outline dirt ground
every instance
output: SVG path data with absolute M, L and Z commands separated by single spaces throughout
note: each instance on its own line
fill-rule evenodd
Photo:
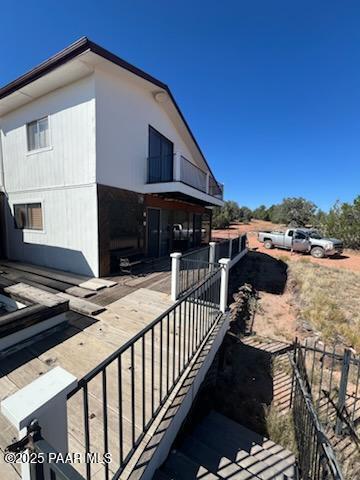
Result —
M 241 233 L 248 233 L 249 248 L 256 251 L 267 254 L 276 258 L 280 258 L 284 256 L 290 256 L 290 252 L 285 250 L 277 249 L 268 250 L 264 248 L 262 243 L 258 242 L 257 237 L 257 231 L 277 229 L 278 230 L 285 230 L 287 226 L 273 224 L 269 222 L 257 220 L 253 220 L 248 224 L 234 224 L 229 227 L 231 228 L 220 230 L 213 230 L 213 238 L 231 238 L 235 237 Z M 294 253 L 291 257 L 291 260 L 297 261 L 301 259 L 306 258 L 313 263 L 316 263 L 323 266 L 334 268 L 347 269 L 356 272 L 360 272 L 360 252 L 349 250 L 345 250 L 342 256 L 320 259 L 316 259 L 307 254 Z
M 286 263 L 271 256 L 266 253 L 255 251 L 250 251 L 233 271 L 230 279 L 236 292 L 236 287 L 245 283 L 252 285 L 257 290 L 257 298 L 252 329 L 252 333 L 267 338 L 291 343 L 296 336 L 302 337 L 296 318 L 295 308 L 293 308 L 293 293 L 287 288 L 288 272 L 288 268 Z M 232 298 L 229 298 L 229 302 L 232 303 Z M 230 285 L 230 292 L 233 291 Z

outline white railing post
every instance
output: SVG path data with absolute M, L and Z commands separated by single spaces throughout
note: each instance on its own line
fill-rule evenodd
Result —
M 227 308 L 228 291 L 229 273 L 230 268 L 229 263 L 230 265 L 230 259 L 226 258 L 219 259 L 219 263 L 221 267 L 221 273 L 220 296 L 220 311 L 224 313 L 226 312 Z
M 171 299 L 175 302 L 178 298 L 179 293 L 180 289 L 180 260 L 182 256 L 182 254 L 178 252 L 174 252 L 176 253 L 171 253 L 170 256 L 172 258 L 171 271 Z
M 181 154 L 180 152 L 176 152 L 174 156 L 174 181 L 181 181 Z
M 215 263 L 216 251 L 216 242 L 209 242 L 209 270 L 212 271 Z
M 77 378 L 67 371 L 58 366 L 35 380 L 1 402 L 1 412 L 11 423 L 17 429 L 19 438 L 20 439 L 27 435 L 27 429 L 33 420 L 37 420 L 41 429 L 41 435 L 56 451 L 64 455 L 68 452 L 67 409 L 67 395 L 77 384 Z M 21 463 L 21 476 L 22 480 L 30 480 L 30 463 Z

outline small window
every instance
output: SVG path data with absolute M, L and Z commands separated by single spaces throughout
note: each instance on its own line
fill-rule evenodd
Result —
M 307 239 L 307 235 L 301 232 L 296 232 L 295 236 L 293 237 L 296 239 Z
M 36 150 L 48 147 L 50 143 L 49 140 L 49 124 L 48 117 L 45 117 L 34 121 L 27 124 L 27 135 L 28 151 Z
M 43 230 L 42 203 L 33 203 L 31 204 L 20 204 L 14 205 L 14 210 L 15 224 L 17 229 Z

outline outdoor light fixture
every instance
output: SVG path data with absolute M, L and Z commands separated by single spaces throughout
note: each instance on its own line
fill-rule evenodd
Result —
M 154 97 L 157 102 L 160 103 L 164 103 L 168 101 L 168 97 L 169 98 L 167 93 L 163 91 L 159 91 L 155 93 L 154 92 Z

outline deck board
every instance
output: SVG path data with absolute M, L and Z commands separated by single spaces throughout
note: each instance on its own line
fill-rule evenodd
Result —
M 68 325 L 62 330 L 50 335 L 3 359 L 0 368 L 0 397 L 3 399 L 30 383 L 44 373 L 58 365 L 63 367 L 80 379 L 172 305 L 170 297 L 166 294 L 140 288 L 120 299 L 118 298 L 108 306 L 107 310 L 99 314 L 95 318 L 73 313 Z M 108 368 L 108 404 L 111 442 L 113 452 L 119 452 L 118 437 L 118 422 L 117 418 L 118 398 L 118 386 L 116 380 L 117 373 L 114 364 Z M 93 424 L 99 425 L 99 434 L 92 438 L 93 449 L 103 449 L 102 420 L 102 390 L 101 375 L 89 384 L 90 399 L 89 404 Z M 80 392 L 69 401 L 69 419 L 70 439 L 73 445 L 83 445 L 83 419 L 81 418 L 83 410 L 82 396 Z M 125 371 L 123 378 L 125 430 L 124 434 L 125 448 L 130 448 L 130 423 L 125 420 L 131 416 L 131 389 L 130 356 L 125 354 L 123 360 Z M 0 439 L 0 448 L 5 448 L 12 440 L 10 434 L 11 428 L 5 419 L 1 417 L 7 428 L 2 428 L 3 434 Z M 136 401 L 136 433 L 142 428 L 141 411 L 141 404 Z M 138 344 L 134 350 L 136 369 L 140 369 L 141 354 Z M 150 359 L 150 336 L 145 343 L 145 357 L 148 364 Z M 140 387 L 141 375 L 137 373 L 136 398 L 140 398 Z M 146 374 L 146 389 L 150 393 L 150 375 Z M 159 354 L 157 350 L 154 361 L 154 368 L 158 369 Z M 155 378 L 155 396 L 159 389 L 159 382 Z M 150 414 L 148 406 L 146 410 L 147 419 Z M 157 340 L 160 332 L 153 337 Z M 115 290 L 116 286 L 106 290 Z

